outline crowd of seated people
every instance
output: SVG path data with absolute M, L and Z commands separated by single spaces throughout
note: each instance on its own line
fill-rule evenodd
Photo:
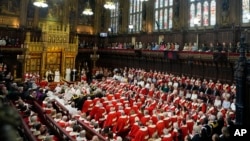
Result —
M 79 82 L 70 85 L 66 83 L 63 85 L 58 85 L 56 89 L 51 91 L 48 87 L 43 88 L 44 94 L 43 99 L 34 93 L 29 91 L 33 97 L 38 98 L 44 105 L 45 110 L 57 121 L 60 126 L 64 127 L 68 125 L 65 129 L 77 138 L 80 134 L 81 128 L 77 127 L 73 132 L 74 123 L 69 125 L 70 116 L 65 117 L 63 113 L 53 110 L 51 103 L 55 100 L 65 107 L 73 119 L 81 120 L 98 133 L 102 134 L 107 140 L 131 140 L 135 141 L 146 140 L 176 140 L 180 141 L 187 138 L 202 140 L 211 140 L 213 136 L 217 135 L 222 138 L 224 134 L 232 132 L 230 126 L 234 126 L 235 112 L 235 102 L 236 86 L 233 84 L 229 84 L 211 80 L 188 77 L 189 76 L 176 76 L 170 73 L 153 71 L 146 71 L 142 69 L 128 68 L 122 68 L 118 69 L 114 69 L 112 77 L 104 77 L 100 80 L 93 80 L 92 83 L 83 82 Z M 97 72 L 102 74 L 102 71 Z
M 174 140 L 184 140 L 185 136 L 189 135 L 192 139 L 196 138 L 210 140 L 212 139 L 212 135 L 216 135 L 223 136 L 222 133 L 231 131 L 231 129 L 226 127 L 233 125 L 235 117 L 235 98 L 236 88 L 234 84 L 230 85 L 226 83 L 222 84 L 219 80 L 215 82 L 212 80 L 203 80 L 191 78 L 183 76 L 175 76 L 171 74 L 153 71 L 148 72 L 138 69 L 128 69 L 130 70 L 119 73 L 115 73 L 113 78 L 105 81 L 97 82 L 97 86 L 101 86 L 101 88 L 105 90 L 106 96 L 102 105 L 105 105 L 107 114 L 106 120 L 103 124 L 103 128 L 108 125 L 114 129 L 118 125 L 118 118 L 122 115 L 115 117 L 112 110 L 107 107 L 117 107 L 115 111 L 118 113 L 118 111 L 123 110 L 127 117 L 138 117 L 131 120 L 129 120 L 130 125 L 127 137 L 131 140 L 144 140 L 138 137 L 142 137 L 145 139 L 156 138 L 160 138 L 163 140 L 169 140 L 162 138 L 168 137 Z M 157 131 L 157 135 L 153 134 L 152 130 Z M 110 116 L 113 122 L 108 122 Z M 131 115 L 127 110 L 132 111 Z M 179 137 L 180 133 L 183 137 Z
M 0 46 L 7 47 L 20 47 L 21 43 L 20 39 L 18 38 L 12 38 L 8 36 L 4 36 L 6 37 L 0 37 Z
M 39 141 L 44 141 L 42 140 L 49 141 L 56 141 L 59 139 L 55 136 L 54 136 L 50 129 L 50 128 L 46 127 L 48 126 L 43 122 L 45 121 L 40 120 L 39 116 L 38 115 L 34 110 L 32 106 L 33 105 L 31 105 L 23 100 L 23 99 L 20 98 L 16 101 L 15 102 L 16 106 L 25 122 L 28 126 L 31 132 L 36 138 Z
M 4 118 L 8 118 L 11 119 L 14 117 L 18 118 L 17 117 L 16 115 L 22 119 L 16 119 L 17 121 L 21 121 L 21 125 L 16 125 L 15 129 L 18 129 L 20 138 L 20 140 L 24 140 L 53 141 L 57 140 L 57 137 L 53 135 L 53 134 L 49 128 L 45 125 L 44 121 L 40 120 L 40 118 L 36 112 L 35 113 L 34 107 L 27 102 L 25 101 L 28 99 L 23 99 L 20 97 L 24 95 L 22 86 L 18 86 L 17 84 L 12 82 L 10 86 L 8 88 L 5 82 L 3 81 L 0 88 L 1 92 L 1 99 L 3 99 L 6 104 L 7 107 L 4 108 L 2 112 L 5 110 L 9 111 L 8 106 L 14 109 L 16 109 L 15 110 L 8 114 L 3 114 L 3 116 L 8 116 Z M 9 121 L 4 124 L 10 124 L 8 125 L 14 124 L 11 122 L 17 122 L 15 121 L 7 120 Z M 34 93 L 29 93 L 29 96 L 26 96 L 31 98 L 32 97 Z M 5 139 L 1 138 L 4 140 L 12 140 L 10 139 Z
M 200 47 L 197 47 L 196 43 L 192 44 L 192 43 L 187 44 L 187 43 L 184 44 L 183 51 L 191 51 L 208 52 L 223 52 L 221 53 L 226 52 L 239 52 L 240 42 L 236 42 L 238 43 L 234 46 L 231 42 L 227 44 L 226 42 L 220 43 L 219 42 L 215 43 L 215 44 L 211 42 L 211 44 L 210 42 L 208 46 L 206 43 L 202 43 Z
M 186 135 L 192 135 L 194 129 L 201 131 L 203 126 L 208 125 L 208 129 L 213 125 L 213 133 L 209 133 L 209 138 L 213 134 L 221 135 L 221 129 L 235 118 L 235 85 L 223 84 L 219 81 L 215 82 L 211 80 L 203 80 L 191 78 L 183 76 L 175 76 L 171 74 L 153 71 L 148 72 L 138 69 L 123 70 L 123 72 L 115 73 L 113 77 L 99 82 L 97 81 L 92 83 L 91 86 L 85 83 L 76 85 L 70 88 L 83 90 L 77 95 L 81 97 L 81 93 L 89 95 L 94 86 L 101 96 L 97 97 L 87 98 L 82 104 L 84 105 L 80 109 L 87 118 L 88 122 L 93 121 L 91 122 L 97 121 L 99 126 L 103 129 L 109 128 L 108 129 L 113 132 L 113 135 L 125 136 L 131 140 L 140 140 L 136 134 L 140 130 L 149 132 L 149 124 L 151 128 L 155 124 L 157 131 L 157 135 L 151 133 L 151 136 L 145 136 L 145 138 L 161 138 L 171 132 L 171 138 L 176 138 L 177 132 L 182 132 Z M 186 125 L 188 127 L 188 131 L 184 130 Z M 178 129 L 184 129 L 181 131 Z
M 168 42 L 163 41 L 159 42 L 147 42 L 149 43 L 141 42 L 129 43 L 123 42 L 125 43 L 118 42 L 120 43 L 112 43 L 106 48 L 117 49 L 129 49 L 144 50 L 148 50 L 157 51 L 155 50 L 162 51 L 183 51 L 202 52 L 226 52 L 231 53 L 235 52 L 235 53 L 239 52 L 240 42 L 238 42 L 234 45 L 233 43 L 229 42 L 230 43 L 222 42 L 223 43 L 218 42 L 214 43 L 212 42 L 208 44 L 206 43 L 200 43 L 198 46 L 196 42 L 194 42 L 184 43 L 184 47 L 180 47 L 179 43 L 175 42 Z M 247 47 L 247 51 L 249 50 Z

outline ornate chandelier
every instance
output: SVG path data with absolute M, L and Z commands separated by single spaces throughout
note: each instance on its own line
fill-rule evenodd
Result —
M 83 12 L 81 13 L 84 15 L 93 15 L 94 14 L 90 6 L 89 1 L 90 0 L 88 0 L 87 4 Z
M 47 0 L 35 0 L 33 3 L 34 6 L 44 8 L 48 7 L 48 5 L 46 1 Z
M 104 8 L 112 10 L 116 8 L 115 3 L 111 0 L 107 0 L 105 4 L 104 3 Z
M 48 7 L 48 2 L 47 4 L 46 0 L 35 0 L 33 3 L 34 6 L 43 8 Z

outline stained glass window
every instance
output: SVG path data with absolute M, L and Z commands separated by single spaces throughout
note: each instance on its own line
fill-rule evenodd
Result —
M 111 10 L 111 18 L 110 27 L 110 31 L 113 35 L 113 33 L 118 33 L 119 24 L 119 20 L 120 18 L 118 17 L 122 15 L 120 15 L 119 2 L 116 2 L 115 5 L 116 8 L 113 10 Z
M 242 0 L 242 23 L 249 23 L 250 21 L 250 5 L 249 0 Z
M 129 18 L 129 24 L 133 26 L 133 29 L 128 32 L 139 32 L 141 31 L 142 23 L 142 2 L 138 0 L 130 0 Z
M 173 25 L 172 23 L 174 22 L 172 21 L 173 15 L 173 0 L 155 0 L 155 6 L 154 4 L 155 12 L 155 19 L 154 30 L 156 31 L 166 29 L 171 29 Z
M 203 0 L 205 1 L 199 0 L 190 0 L 190 6 L 189 13 L 190 17 L 189 22 L 190 27 L 199 26 L 212 26 L 216 24 L 216 1 L 214 0 Z

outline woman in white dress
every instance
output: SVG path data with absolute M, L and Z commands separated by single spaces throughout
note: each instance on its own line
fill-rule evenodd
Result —
M 70 81 L 70 79 L 71 69 L 69 68 L 66 69 L 66 74 L 65 79 L 66 81 Z
M 54 82 L 60 82 L 60 71 L 57 69 L 56 69 L 54 78 Z

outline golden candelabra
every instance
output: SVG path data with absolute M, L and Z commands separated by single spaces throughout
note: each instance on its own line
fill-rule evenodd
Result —
M 100 57 L 98 53 L 97 55 L 98 47 L 95 45 L 93 48 L 93 54 L 90 55 L 90 57 L 93 62 L 93 68 L 95 71 L 96 67 L 96 62 L 99 58 Z

